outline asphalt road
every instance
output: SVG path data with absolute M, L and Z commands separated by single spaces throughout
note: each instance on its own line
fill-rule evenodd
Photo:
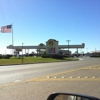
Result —
M 100 59 L 98 58 L 93 58 L 83 57 L 78 61 L 59 62 L 51 63 L 44 63 L 34 64 L 20 65 L 4 66 L 0 66 L 0 100 L 41 100 L 46 100 L 47 97 L 50 93 L 55 92 L 73 92 L 91 95 L 94 96 L 100 97 L 99 95 L 100 91 L 100 88 L 98 88 L 100 84 L 100 67 Z M 90 70 L 91 69 L 93 70 Z
M 6 83 L 19 81 L 28 79 L 32 78 L 36 78 L 47 74 L 53 74 L 51 73 L 61 72 L 67 70 L 79 68 L 87 66 L 91 66 L 97 64 L 99 64 L 99 58 L 98 60 L 93 58 L 92 59 L 88 58 L 84 57 L 86 58 L 80 58 L 80 60 L 78 61 L 65 62 L 49 63 L 32 64 L 22 65 L 18 65 L 4 66 L 0 66 L 0 84 L 2 84 Z

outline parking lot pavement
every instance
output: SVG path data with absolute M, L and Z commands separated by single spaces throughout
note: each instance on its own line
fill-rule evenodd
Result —
M 79 69 L 71 70 L 58 73 L 53 74 L 31 79 L 27 80 L 14 82 L 15 83 L 4 84 L 0 86 L 0 100 L 46 100 L 46 99 L 50 93 L 55 92 L 69 92 L 85 94 L 95 96 L 99 98 L 100 98 L 100 73 L 100 66 L 94 66 L 90 67 L 82 68 Z

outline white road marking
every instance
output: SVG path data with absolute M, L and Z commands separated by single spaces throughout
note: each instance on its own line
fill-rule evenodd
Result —
M 15 82 L 21 82 L 21 80 L 15 80 Z

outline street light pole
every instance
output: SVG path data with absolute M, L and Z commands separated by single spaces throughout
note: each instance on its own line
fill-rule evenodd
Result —
M 68 43 L 68 57 L 69 55 L 69 44 L 70 40 L 66 40 Z
M 87 54 L 88 52 L 88 47 L 87 49 Z
M 22 43 L 22 65 L 23 63 L 23 44 L 25 43 Z
M 96 52 L 96 47 L 95 49 L 95 54 Z

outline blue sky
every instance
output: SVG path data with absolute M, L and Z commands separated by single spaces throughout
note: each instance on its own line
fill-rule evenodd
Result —
M 70 43 L 70 44 L 74 45 L 75 44 L 80 44 L 85 43 L 85 48 L 81 51 L 87 52 L 87 47 L 88 49 L 88 51 L 94 51 L 96 47 L 96 50 L 100 50 L 100 4 L 100 0 L 0 0 L 0 26 L 5 26 L 13 23 L 14 44 L 15 45 L 21 45 L 23 42 L 25 46 L 26 45 L 37 45 L 40 43 L 44 43 L 49 39 L 54 39 L 58 40 L 60 45 L 62 45 L 69 44 L 65 41 L 67 40 L 71 40 Z M 12 42 L 12 34 L 10 33 L 0 33 L 0 49 L 7 49 L 6 48 L 6 46 L 10 45 Z M 74 48 L 73 52 L 76 51 Z M 1 50 L 0 51 L 1 54 Z

